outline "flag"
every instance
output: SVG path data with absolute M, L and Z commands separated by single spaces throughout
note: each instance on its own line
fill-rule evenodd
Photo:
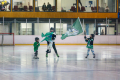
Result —
M 66 37 L 79 35 L 80 34 L 84 31 L 83 30 L 79 17 L 73 24 L 71 28 L 72 29 L 69 29 L 64 35 L 63 33 L 61 38 L 62 40 L 66 38 Z
M 52 36 L 53 32 L 47 32 L 49 33 L 43 34 L 42 32 L 41 37 L 45 37 L 40 43 L 44 41 L 48 41 L 52 39 Z

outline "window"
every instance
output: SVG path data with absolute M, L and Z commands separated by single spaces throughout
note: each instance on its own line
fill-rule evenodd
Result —
M 68 29 L 69 30 L 70 29 L 72 25 L 71 20 L 74 20 L 72 19 L 58 19 L 60 20 L 56 22 L 56 35 L 61 35 L 66 33 Z
M 57 0 L 57 12 L 77 12 L 76 4 L 77 0 Z
M 97 19 L 96 31 L 96 35 L 106 35 L 107 34 L 106 31 L 107 33 L 106 29 L 107 31 L 106 24 L 106 19 Z
M 37 23 L 34 23 L 34 34 L 37 35 L 41 35 L 42 33 L 46 34 L 45 33 L 49 32 L 51 27 L 55 28 L 54 27 L 54 23 L 50 22 L 49 24 L 50 19 L 41 19 L 37 20 Z
M 118 0 L 118 12 L 120 12 L 120 0 Z
M 116 20 L 114 19 L 107 19 L 107 22 L 106 19 L 97 19 L 97 22 L 96 31 L 98 34 L 99 35 L 115 35 L 116 33 L 116 28 L 115 23 L 116 25 Z
M 71 30 L 71 28 L 73 24 L 76 20 L 76 18 L 72 19 L 64 18 L 61 19 L 57 18 L 47 19 L 31 18 L 27 19 L 23 18 L 19 18 L 15 19 L 11 18 L 4 18 L 4 23 L 3 24 L 3 20 L 1 17 L 0 19 L 0 29 L 1 27 L 0 31 L 1 33 L 5 32 L 3 33 L 14 33 L 16 35 L 41 35 L 41 33 L 45 33 L 44 34 L 50 31 L 51 26 L 52 27 L 54 28 L 57 35 L 61 35 L 66 33 L 70 28 Z M 86 31 L 86 35 L 94 34 L 99 35 L 115 35 L 117 34 L 116 29 L 117 29 L 116 24 L 116 19 L 106 19 L 108 20 L 104 19 L 80 19 L 83 29 Z M 118 23 L 118 34 L 120 34 L 120 29 L 119 31 L 120 27 L 120 23 Z M 83 33 L 79 35 L 84 35 L 84 33 Z
M 6 22 L 4 23 L 4 28 L 3 28 L 3 23 L 0 23 L 0 27 L 2 30 L 0 30 L 1 33 L 11 33 L 9 32 L 10 31 L 10 27 L 9 26 L 10 26 L 10 24 Z M 2 30 L 4 30 L 2 31 Z M 3 32 L 3 31 L 5 31 Z
M 21 27 L 20 26 L 21 35 L 32 35 L 32 23 L 26 23 L 28 24 L 24 23 L 20 23 Z
M 56 23 L 56 35 L 62 35 L 63 33 L 63 23 Z M 64 23 L 65 28 L 67 28 L 67 27 Z
M 13 11 L 33 11 L 33 0 L 13 0 L 13 6 L 12 7 Z
M 108 19 L 108 23 L 106 23 L 110 25 L 107 26 L 107 35 L 116 35 L 116 19 Z
M 50 31 L 49 25 L 49 21 L 48 23 L 35 23 L 34 26 L 35 24 L 34 30 L 35 28 L 35 35 L 41 35 L 43 32 L 44 34 Z M 50 27 L 54 27 L 54 23 L 50 23 Z
M 37 12 L 41 11 L 42 12 L 55 12 L 56 10 L 55 4 L 55 0 L 35 0 L 35 11 Z
M 40 19 L 39 22 L 35 23 L 34 24 L 34 31 L 35 35 L 41 35 L 41 33 L 45 33 L 44 34 L 50 31 L 50 28 L 53 27 L 54 28 L 57 35 L 60 35 L 65 34 L 68 29 L 71 28 L 72 20 L 73 19 L 55 19 L 51 18 L 53 19 Z M 50 23 L 49 24 L 49 22 L 50 22 Z
M 16 35 L 32 35 L 32 23 L 26 23 L 28 24 L 24 23 L 12 23 L 12 33 L 14 33 Z M 26 28 L 26 26 L 27 26 L 27 27 Z
M 86 33 L 86 35 L 95 34 L 96 31 L 95 30 L 96 26 L 95 28 L 95 19 L 84 19 L 84 25 L 83 26 L 85 27 L 83 27 Z
M 0 0 L 0 11 L 11 11 L 11 7 L 9 6 L 11 6 L 10 2 L 12 1 L 9 0 Z
M 20 24 L 21 23 L 12 23 L 12 33 L 16 34 L 14 35 L 19 35 L 20 33 L 20 26 L 19 28 Z
M 16 35 L 33 35 L 33 34 L 32 30 L 33 32 L 32 28 L 33 30 L 33 25 L 34 21 L 29 21 L 32 19 L 17 18 L 19 19 L 14 19 L 12 23 L 12 31 L 11 29 L 12 33 L 14 33 Z
M 117 4 L 116 6 L 117 0 L 99 0 L 99 12 L 116 12 L 116 10 Z
M 97 0 L 78 0 L 78 11 L 81 12 L 97 12 Z

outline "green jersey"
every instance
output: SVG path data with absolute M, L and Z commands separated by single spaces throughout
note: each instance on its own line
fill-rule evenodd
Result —
M 39 46 L 40 46 L 40 43 L 38 42 L 34 42 L 33 47 L 34 45 L 34 52 L 36 52 L 37 51 Z M 38 45 L 37 46 L 37 44 L 38 44 Z
M 93 43 L 94 39 L 92 38 L 86 38 L 86 35 L 85 37 L 85 41 L 87 42 L 87 46 L 85 47 L 92 49 L 93 49 Z

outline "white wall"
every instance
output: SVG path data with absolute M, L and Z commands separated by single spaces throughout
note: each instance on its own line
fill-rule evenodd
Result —
M 103 0 L 99 0 L 99 5 L 100 7 L 104 7 L 105 9 L 105 2 L 107 1 Z
M 57 0 L 57 10 L 58 12 L 61 11 L 61 0 Z
M 73 7 L 73 3 L 76 3 L 76 0 L 61 0 L 61 6 L 64 10 L 69 11 L 71 8 L 72 5 Z
M 28 1 L 30 4 L 30 6 L 33 6 L 33 0 L 13 0 L 13 6 L 14 6 L 16 2 L 22 2 L 23 6 L 25 5 L 28 6 Z
M 38 6 L 41 6 L 45 3 L 47 7 L 48 2 L 52 5 L 50 6 L 55 6 L 55 0 L 38 0 Z
M 57 35 L 56 40 L 55 39 L 56 44 L 86 44 L 85 39 L 84 41 L 84 36 L 83 35 L 73 36 L 67 38 L 63 40 L 61 40 L 61 35 Z M 120 36 L 114 36 L 104 35 L 102 36 L 96 35 L 94 40 L 94 44 L 120 44 Z M 43 38 L 42 39 L 40 35 L 15 35 L 15 44 L 33 44 L 34 42 L 35 37 L 39 37 L 41 41 Z M 46 41 L 42 42 L 44 43 L 40 43 L 42 44 L 46 44 Z
M 94 44 L 120 44 L 120 36 L 113 36 L 115 35 L 111 36 L 107 35 L 101 35 L 103 36 L 96 35 L 94 40 Z M 83 35 L 73 36 L 67 38 L 63 40 L 61 40 L 61 35 L 57 35 L 56 40 L 55 39 L 56 44 L 86 44 L 85 39 L 84 41 L 84 36 Z M 35 37 L 39 37 L 41 41 L 43 38 L 42 39 L 40 35 L 15 35 L 15 44 L 33 44 L 34 42 Z M 13 40 L 12 41 L 13 37 L 11 35 L 8 35 L 4 36 L 4 44 L 11 44 Z M 45 41 L 40 44 L 46 44 L 46 41 Z M 0 38 L 0 43 L 2 39 L 1 40 L 1 35 Z
M 104 7 L 105 9 L 106 5 L 108 5 L 108 0 L 99 0 L 99 5 L 100 7 Z M 106 4 L 105 5 L 105 3 L 106 3 Z
M 92 1 L 93 1 L 93 5 L 91 6 L 96 6 L 96 2 L 97 4 L 96 0 L 81 0 L 82 5 L 84 6 L 88 6 L 89 7 L 88 5 L 90 4 L 87 2 Z M 81 6 L 80 3 L 79 6 Z
M 106 6 L 108 6 L 108 0 L 105 0 Z
M 101 1 L 103 0 L 99 0 L 99 6 L 101 6 Z
M 41 33 L 44 33 L 44 35 L 47 31 L 48 33 L 50 29 L 49 30 L 49 23 L 35 23 L 35 35 L 41 35 Z M 50 23 L 50 28 L 52 27 L 54 27 L 54 23 Z

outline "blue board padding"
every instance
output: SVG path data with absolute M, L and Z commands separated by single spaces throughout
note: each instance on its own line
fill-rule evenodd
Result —
M 118 14 L 118 18 L 120 18 L 120 11 Z

